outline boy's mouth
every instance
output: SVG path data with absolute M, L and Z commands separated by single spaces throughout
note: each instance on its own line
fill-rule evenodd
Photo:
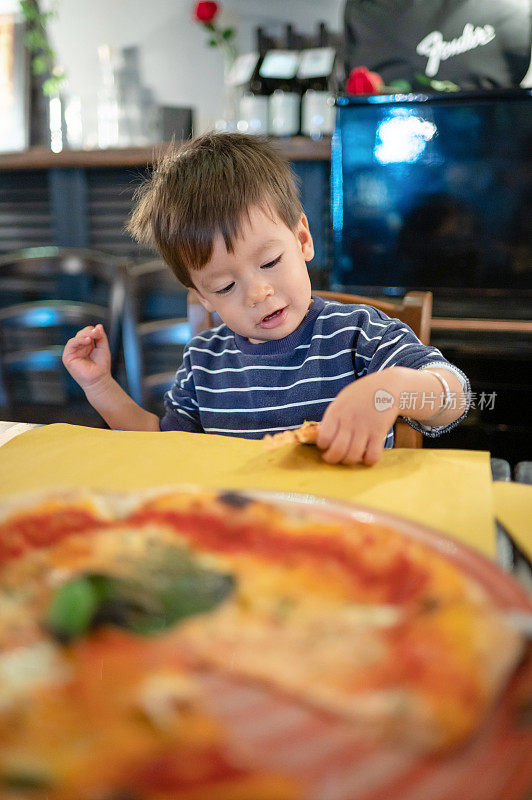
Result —
M 278 310 L 270 314 L 265 316 L 261 321 L 260 325 L 266 327 L 271 327 L 275 325 L 284 319 L 286 310 L 286 307 Z

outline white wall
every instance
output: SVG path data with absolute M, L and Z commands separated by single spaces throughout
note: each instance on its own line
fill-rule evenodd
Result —
M 57 7 L 58 17 L 49 27 L 50 40 L 57 53 L 58 61 L 69 75 L 68 92 L 81 97 L 86 131 L 94 137 L 96 129 L 96 97 L 99 81 L 98 46 L 103 44 L 119 47 L 138 45 L 140 54 L 143 84 L 153 89 L 158 104 L 195 107 L 197 133 L 211 128 L 222 113 L 223 57 L 219 49 L 207 47 L 207 31 L 192 19 L 193 0 L 68 0 L 47 0 L 41 5 Z M 254 29 L 261 24 L 274 35 L 281 34 L 283 24 L 291 22 L 299 32 L 314 32 L 319 21 L 324 20 L 332 31 L 342 31 L 344 0 L 223 0 L 218 21 L 222 27 L 234 26 L 238 32 L 238 50 L 242 53 L 254 49 Z

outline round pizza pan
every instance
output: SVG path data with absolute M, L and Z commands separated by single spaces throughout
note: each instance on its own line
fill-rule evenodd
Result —
M 242 685 L 229 679 L 211 678 L 213 705 L 233 728 L 240 743 L 246 737 L 247 745 L 268 756 L 268 765 L 291 770 L 304 784 L 303 800 L 530 800 L 532 796 L 532 650 L 531 646 L 480 730 L 471 740 L 448 754 L 426 757 L 415 757 L 400 749 L 366 744 L 351 736 L 346 727 L 308 711 L 299 719 L 301 709 L 265 690 Z M 532 611 L 532 599 L 523 587 L 482 554 L 434 529 L 403 517 L 355 504 L 306 494 L 271 492 L 260 490 L 237 490 L 238 494 L 272 503 L 291 513 L 380 524 L 391 528 L 432 548 L 482 585 L 499 608 Z

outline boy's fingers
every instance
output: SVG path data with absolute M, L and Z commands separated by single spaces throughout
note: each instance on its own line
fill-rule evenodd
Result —
M 66 344 L 65 349 L 78 348 L 81 346 L 86 346 L 92 343 L 91 339 L 87 332 L 82 332 L 80 331 L 72 338 L 68 340 Z
M 102 325 L 97 325 L 94 329 L 90 334 L 91 340 L 93 341 L 95 348 L 101 349 L 102 345 L 105 347 L 107 344 L 107 337 L 104 329 Z
M 87 326 L 76 333 L 76 334 L 73 338 L 68 340 L 66 347 L 73 347 L 77 348 L 91 344 L 95 344 L 99 340 L 103 339 L 105 335 L 103 328 L 100 324 L 96 326 Z
M 378 462 L 382 456 L 383 448 L 383 443 L 380 437 L 371 437 L 363 455 L 363 460 L 366 465 L 372 465 Z
M 352 465 L 360 463 L 363 459 L 364 454 L 367 446 L 367 440 L 365 436 L 362 437 L 354 435 L 347 454 L 341 462 L 347 465 Z
M 322 456 L 323 460 L 329 463 L 334 464 L 342 461 L 347 457 L 350 452 L 353 434 L 350 430 L 345 428 L 338 431 L 331 445 Z
M 72 348 L 78 349 L 82 347 L 86 347 L 92 343 L 91 337 L 75 337 L 66 344 Z
M 103 327 L 100 323 L 95 326 L 89 325 L 81 329 L 76 333 L 74 338 L 88 336 L 99 336 L 103 335 L 104 331 Z
M 92 328 L 92 329 L 89 334 L 92 337 L 97 339 L 102 338 L 104 337 L 105 333 L 102 325 L 100 324 L 99 324 Z
M 87 347 L 89 352 L 92 348 L 90 345 L 94 346 L 95 342 L 105 336 L 102 325 L 97 326 L 87 326 L 76 333 L 74 337 L 68 340 L 65 346 L 66 351 L 74 349 L 79 350 L 80 348 Z
M 324 419 L 319 426 L 318 435 L 316 442 L 316 445 L 321 449 L 327 449 L 331 444 L 337 433 L 339 425 L 339 419 L 330 420 Z

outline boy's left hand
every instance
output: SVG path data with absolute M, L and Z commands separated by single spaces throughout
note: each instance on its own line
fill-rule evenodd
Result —
M 317 446 L 324 451 L 323 460 L 332 464 L 340 463 L 351 465 L 362 461 L 368 465 L 375 464 L 381 457 L 386 437 L 399 413 L 399 400 L 400 392 L 398 382 L 388 369 L 359 378 L 341 390 L 327 408 L 323 417 L 317 439 Z

